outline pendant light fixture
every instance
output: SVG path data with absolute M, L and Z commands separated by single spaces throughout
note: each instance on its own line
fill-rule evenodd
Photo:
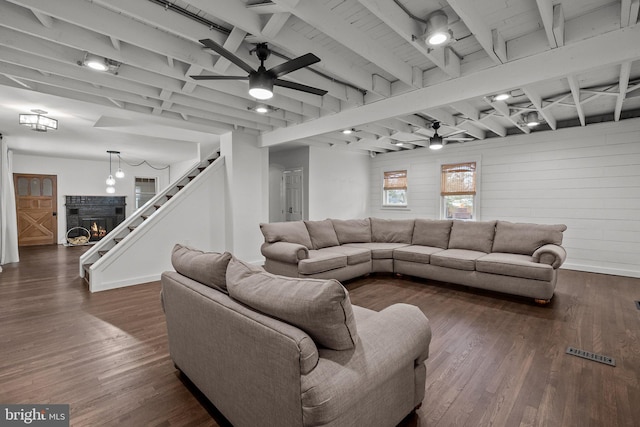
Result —
M 109 153 L 109 175 L 105 182 L 107 186 L 106 191 L 107 193 L 111 194 L 115 193 L 115 188 L 114 186 L 116 182 L 112 174 L 112 155 L 115 154 L 119 155 L 120 153 L 119 151 L 107 150 L 107 153 Z
M 115 174 L 115 177 L 119 179 L 121 179 L 125 177 L 125 175 L 121 167 L 121 160 L 119 152 L 118 153 L 118 169 Z

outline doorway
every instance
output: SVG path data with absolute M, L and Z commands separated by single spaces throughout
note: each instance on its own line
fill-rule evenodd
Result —
M 295 168 L 297 169 L 286 170 L 283 172 L 284 184 L 284 191 L 285 221 L 298 221 L 302 220 L 304 216 L 303 207 L 303 172 L 302 168 Z
M 14 179 L 18 233 L 18 246 L 48 245 L 57 243 L 57 175 L 14 174 Z

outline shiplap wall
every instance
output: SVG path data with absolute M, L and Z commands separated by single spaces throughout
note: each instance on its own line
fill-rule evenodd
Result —
M 464 144 L 451 144 L 438 152 L 422 149 L 378 155 L 371 161 L 371 215 L 383 218 L 438 218 L 440 205 L 439 186 L 439 164 L 471 160 L 479 161 L 478 220 L 500 219 L 514 222 L 563 223 L 568 226 L 563 243 L 569 255 L 564 268 L 635 277 L 640 277 L 640 118 L 580 127 L 518 135 Z M 383 171 L 408 169 L 409 207 L 405 209 L 386 209 L 382 207 L 382 183 Z

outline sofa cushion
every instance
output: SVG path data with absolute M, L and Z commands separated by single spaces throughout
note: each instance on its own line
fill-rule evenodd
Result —
M 355 219 L 347 220 L 331 219 L 340 244 L 351 243 L 371 242 L 371 227 L 369 218 L 363 219 Z
M 430 263 L 430 255 L 443 251 L 443 249 L 436 247 L 416 245 L 411 245 L 413 246 L 408 246 L 394 249 L 393 254 L 393 258 L 396 260 L 401 260 L 406 261 L 426 264 Z
M 414 226 L 414 219 L 406 219 L 400 220 L 388 219 L 370 218 L 371 228 L 371 238 L 372 242 L 399 243 L 411 244 Z
M 304 221 L 305 226 L 306 226 L 314 249 L 320 249 L 333 246 L 338 246 L 339 242 L 331 220 L 327 219 L 322 221 Z
M 419 245 L 435 247 L 446 249 L 448 248 L 450 233 L 453 221 L 449 220 L 416 219 L 413 232 L 412 243 L 414 245 Z
M 526 255 L 503 253 L 491 253 L 476 260 L 476 270 L 483 272 L 509 276 L 519 277 L 536 280 L 549 281 L 553 280 L 553 269 L 550 265 L 532 262 L 532 256 Z
M 227 281 L 230 297 L 260 312 L 296 326 L 308 334 L 316 344 L 335 350 L 346 350 L 354 348 L 357 341 L 357 330 L 348 292 L 337 280 L 300 279 L 278 276 L 262 271 L 257 271 L 251 266 L 233 257 L 228 266 Z
M 537 249 L 546 244 L 562 245 L 563 233 L 567 227 L 563 224 L 548 225 L 544 224 L 517 223 L 513 223 L 506 221 L 497 221 L 495 236 L 492 249 L 492 252 L 498 252 L 528 255 L 532 255 Z
M 308 275 L 320 273 L 331 270 L 344 267 L 347 265 L 347 256 L 339 253 L 314 250 L 309 250 L 309 258 L 299 261 L 298 266 L 298 273 Z
M 492 251 L 493 242 L 495 231 L 495 227 L 496 221 L 477 222 L 475 221 L 453 221 L 448 248 L 451 249 L 464 249 L 489 253 Z
M 348 256 L 347 257 L 347 265 L 354 265 L 363 263 L 371 261 L 371 251 L 366 248 L 361 248 L 345 246 L 337 246 L 333 247 L 328 247 L 321 250 L 321 252 L 332 252 Z
M 462 249 L 447 249 L 431 255 L 430 258 L 430 264 L 438 266 L 461 270 L 471 271 L 475 270 L 475 264 L 476 260 L 488 254 L 478 251 Z
M 394 250 L 403 247 L 408 246 L 407 244 L 399 243 L 391 243 L 374 242 L 370 243 L 353 243 L 342 245 L 345 247 L 350 247 L 371 250 L 371 259 L 392 259 Z
M 171 261 L 174 268 L 177 272 L 189 278 L 221 291 L 227 293 L 226 278 L 226 274 L 227 266 L 232 256 L 229 252 L 220 253 L 212 252 L 205 252 L 178 244 L 176 244 L 173 249 L 171 257 Z
M 272 243 L 281 241 L 300 244 L 311 250 L 313 246 L 309 234 L 305 225 L 302 221 L 293 221 L 289 222 L 261 223 L 260 228 L 267 243 Z

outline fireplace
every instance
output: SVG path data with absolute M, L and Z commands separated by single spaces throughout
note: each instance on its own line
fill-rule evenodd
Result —
M 125 211 L 126 205 L 124 196 L 66 196 L 67 237 L 72 238 L 87 234 L 82 228 L 89 230 L 89 242 L 95 242 L 100 240 L 104 237 L 125 219 Z

